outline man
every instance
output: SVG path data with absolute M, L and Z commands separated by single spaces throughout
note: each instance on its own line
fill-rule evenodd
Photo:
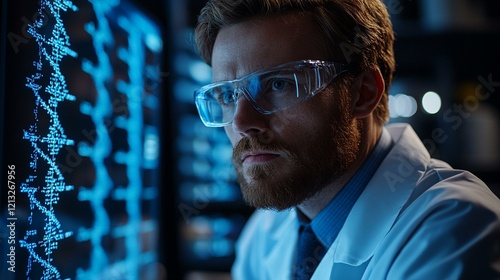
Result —
M 202 120 L 207 126 L 224 128 L 234 148 L 233 160 L 243 195 L 248 204 L 258 208 L 245 227 L 238 242 L 236 259 L 232 271 L 234 279 L 372 279 L 494 279 L 500 277 L 500 202 L 480 180 L 467 172 L 453 169 L 446 163 L 432 158 L 409 125 L 384 125 L 388 118 L 388 92 L 395 66 L 393 50 L 394 35 L 386 8 L 379 0 L 215 0 L 208 2 L 200 15 L 195 36 L 200 55 L 213 69 L 213 83 L 196 91 L 195 100 Z

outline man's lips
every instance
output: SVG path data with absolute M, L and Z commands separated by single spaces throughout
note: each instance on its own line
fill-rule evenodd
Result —
M 273 152 L 263 151 L 253 151 L 251 152 L 245 152 L 241 157 L 241 162 L 249 164 L 250 163 L 262 163 L 273 160 L 274 159 L 280 156 L 279 154 Z

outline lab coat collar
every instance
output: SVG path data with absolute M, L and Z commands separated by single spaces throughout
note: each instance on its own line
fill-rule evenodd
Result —
M 266 248 L 273 248 L 270 251 L 265 253 L 264 263 L 267 279 L 291 279 L 283 276 L 291 276 L 292 266 L 295 253 L 295 242 L 298 237 L 298 230 L 300 225 L 298 221 L 297 212 L 290 209 L 286 218 L 274 233 L 272 237 L 269 241 L 271 244 Z M 291 242 L 284 242 L 285 240 Z
M 351 211 L 338 237 L 328 251 L 326 255 L 334 258 L 324 258 L 316 272 L 332 269 L 332 274 L 335 274 L 335 263 L 342 263 L 352 266 L 363 266 L 373 255 L 377 247 L 394 223 L 400 211 L 412 192 L 418 180 L 424 173 L 425 167 L 430 160 L 430 155 L 412 128 L 407 124 L 388 125 L 385 129 L 388 130 L 394 142 L 394 146 L 382 163 Z

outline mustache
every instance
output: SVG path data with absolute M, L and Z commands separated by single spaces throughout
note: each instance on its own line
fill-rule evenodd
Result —
M 291 156 L 291 154 L 285 146 L 278 143 L 268 143 L 261 140 L 256 136 L 248 136 L 250 137 L 245 137 L 240 140 L 233 149 L 233 156 L 232 154 L 233 163 L 236 164 L 240 163 L 241 156 L 245 153 L 259 150 L 263 150 L 287 156 Z

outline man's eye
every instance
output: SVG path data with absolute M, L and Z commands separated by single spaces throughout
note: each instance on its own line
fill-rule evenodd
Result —
M 227 104 L 235 102 L 234 101 L 234 97 L 232 93 L 223 93 L 222 96 L 222 100 L 221 100 L 223 104 Z
M 271 82 L 271 89 L 274 90 L 279 90 L 277 91 L 285 90 L 287 87 L 289 83 L 288 82 L 284 80 L 280 80 L 276 79 Z

